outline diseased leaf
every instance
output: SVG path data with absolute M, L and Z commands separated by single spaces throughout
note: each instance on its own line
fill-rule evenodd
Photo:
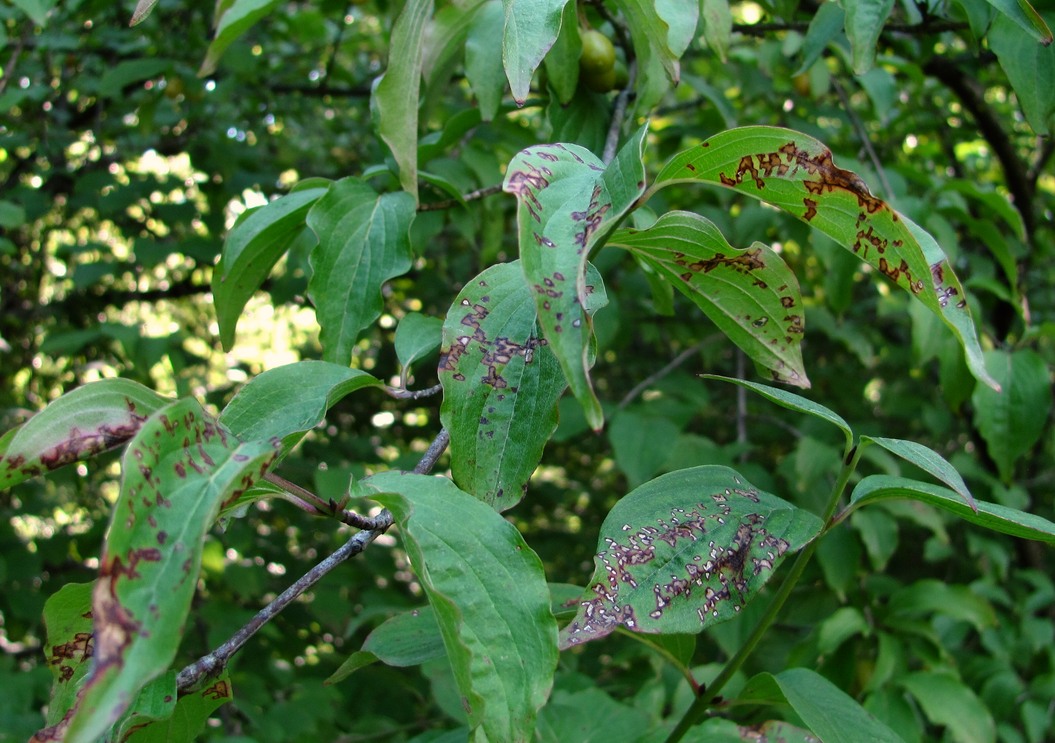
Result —
M 575 619 L 561 631 L 561 648 L 604 637 L 621 626 L 635 632 L 697 633 L 709 626 L 732 618 L 758 593 L 787 553 L 799 550 L 819 534 L 822 524 L 816 516 L 756 488 L 730 468 L 708 465 L 669 473 L 644 484 L 619 500 L 602 524 L 594 573 Z
M 124 443 L 133 436 L 150 414 L 172 401 L 139 384 L 126 379 L 112 378 L 86 384 L 58 398 L 20 427 L 7 431 L 0 439 L 0 490 L 70 463 L 83 460 Z
M 389 147 L 398 166 L 400 183 L 404 191 L 411 196 L 415 207 L 418 201 L 417 168 L 418 105 L 421 85 L 423 36 L 426 24 L 433 11 L 433 0 L 408 0 L 400 14 L 392 31 L 388 67 L 374 87 L 371 102 L 375 112 L 376 127 L 380 136 Z
M 592 321 L 583 309 L 589 301 L 585 270 L 591 249 L 602 243 L 644 190 L 643 144 L 646 127 L 640 128 L 607 168 L 590 152 L 576 145 L 541 145 L 523 150 L 510 163 L 502 189 L 518 196 L 518 236 L 522 267 L 534 296 L 539 320 L 550 349 L 556 354 L 573 393 L 583 407 L 589 424 L 598 431 L 603 424 L 603 414 L 588 375 Z
M 147 684 L 137 695 L 134 702 L 112 729 L 113 739 L 121 741 L 132 740 L 136 737 L 141 741 L 153 743 L 162 740 L 159 736 L 161 729 L 153 729 L 155 724 L 168 720 L 175 711 L 177 701 L 176 670 L 171 670 Z
M 219 422 L 244 441 L 281 441 L 282 453 L 286 453 L 302 439 L 304 434 L 322 421 L 330 407 L 349 394 L 361 388 L 381 385 L 378 380 L 366 372 L 331 363 L 314 360 L 305 360 L 266 371 L 255 377 L 241 389 L 220 414 Z
M 92 631 L 91 598 L 93 583 L 77 584 L 71 583 L 65 585 L 48 598 L 44 606 L 43 618 L 47 632 L 47 641 L 44 647 L 44 655 L 53 677 L 53 683 L 45 720 L 48 727 L 58 725 L 75 704 L 77 692 L 89 670 L 91 659 L 94 654 L 94 639 Z
M 268 14 L 278 4 L 278 0 L 236 0 L 224 9 L 218 21 L 214 38 L 210 44 L 198 73 L 199 77 L 204 77 L 213 73 L 227 48 L 251 27 Z M 146 16 L 139 17 L 138 9 L 132 20 L 137 22 Z
M 714 379 L 732 383 L 753 391 L 770 401 L 784 408 L 813 416 L 833 424 L 843 432 L 845 439 L 847 453 L 853 444 L 853 433 L 848 423 L 840 416 L 826 407 L 799 395 L 784 390 L 753 382 L 717 375 L 703 374 L 700 378 L 707 379 Z
M 219 707 L 233 700 L 234 696 L 226 668 L 219 675 L 209 678 L 205 686 L 182 694 L 178 697 L 175 708 L 169 718 L 152 723 L 147 727 L 137 731 L 128 739 L 128 743 L 154 743 L 161 740 L 167 743 L 192 743 L 199 740 L 207 722 Z
M 235 225 L 226 237 L 220 259 L 212 276 L 212 287 L 221 343 L 224 349 L 229 351 L 233 347 L 237 322 L 248 300 L 261 286 L 279 259 L 288 249 L 298 234 L 304 230 L 308 210 L 328 191 L 325 187 L 310 187 L 292 192 L 255 210 Z
M 825 743 L 859 743 L 864 740 L 873 743 L 903 743 L 900 736 L 864 709 L 852 698 L 818 673 L 804 668 L 792 668 L 776 674 L 762 673 L 750 679 L 738 698 L 739 702 L 773 705 L 788 704 L 811 731 Z
M 851 46 L 854 72 L 859 75 L 867 73 L 874 65 L 878 38 L 894 6 L 894 0 L 843 0 L 842 4 L 845 11 L 844 27 Z
M 927 447 L 912 441 L 879 437 L 861 436 L 861 444 L 874 443 L 920 468 L 941 481 L 957 492 L 972 509 L 976 511 L 976 504 L 974 499 L 962 477 L 951 464 L 939 454 Z
M 415 216 L 414 199 L 406 193 L 378 194 L 366 183 L 356 178 L 345 178 L 335 184 L 311 209 L 306 221 L 320 241 L 309 257 L 314 272 L 308 286 L 308 295 L 316 309 L 324 360 L 343 365 L 349 364 L 354 346 L 360 334 L 378 318 L 382 310 L 381 289 L 384 282 L 407 271 L 412 266 L 408 231 Z
M 527 741 L 534 736 L 536 714 L 548 696 L 557 661 L 557 629 L 541 562 L 517 530 L 494 510 L 442 478 L 386 472 L 357 482 L 353 495 L 370 497 L 388 507 L 395 517 L 412 564 L 434 610 L 471 727 L 481 728 L 490 740 Z
M 1046 362 L 1040 355 L 1028 348 L 1014 351 L 993 350 L 985 353 L 986 366 L 1004 390 L 1000 394 L 981 386 L 976 387 L 972 397 L 974 423 L 986 444 L 988 453 L 996 463 L 1002 481 L 1011 482 L 1016 461 L 1030 451 L 1042 435 L 1053 406 L 1052 378 Z
M 241 443 L 210 419 L 195 400 L 181 400 L 156 411 L 144 424 L 129 445 L 122 460 L 121 492 L 114 509 L 92 597 L 95 650 L 92 668 L 79 697 L 75 715 L 58 723 L 69 743 L 93 741 L 113 725 L 144 686 L 167 670 L 175 656 L 197 582 L 204 536 L 225 501 L 234 498 L 262 475 L 277 452 L 268 442 Z
M 673 158 L 661 171 L 651 191 L 676 183 L 702 181 L 722 185 L 778 207 L 826 234 L 884 274 L 943 319 L 964 347 L 967 363 L 975 377 L 989 385 L 997 386 L 985 366 L 963 289 L 948 260 L 931 235 L 873 195 L 857 175 L 834 164 L 830 150 L 816 140 L 791 130 L 768 127 L 746 127 L 723 132 Z
M 541 459 L 543 448 L 557 426 L 557 403 L 566 386 L 559 363 L 538 331 L 534 301 L 518 262 L 492 266 L 466 284 L 454 302 L 445 321 L 438 374 L 444 390 L 440 419 L 451 435 L 451 472 L 458 486 L 502 512 L 519 502 L 526 491 L 528 480 Z
M 861 480 L 853 490 L 847 513 L 874 502 L 893 499 L 912 499 L 946 510 L 971 523 L 1014 536 L 1055 544 L 1055 523 L 1036 515 L 993 503 L 976 501 L 977 511 L 971 509 L 958 493 L 940 486 L 904 478 L 881 475 L 871 475 Z
M 534 72 L 556 40 L 561 27 L 564 7 L 570 0 L 503 0 L 505 14 L 502 59 L 514 100 L 521 106 L 526 101 Z
M 405 387 L 413 364 L 422 358 L 434 352 L 440 347 L 443 322 L 438 318 L 430 317 L 414 312 L 406 315 L 400 320 L 395 332 L 394 347 L 401 366 L 401 383 Z
M 629 250 L 688 297 L 735 343 L 762 369 L 776 380 L 802 387 L 809 387 L 800 349 L 805 317 L 798 282 L 793 273 L 776 253 L 760 242 L 742 250 L 731 247 L 716 226 L 704 217 L 692 213 L 676 211 L 664 215 L 646 230 L 622 229 L 613 234 L 608 244 Z

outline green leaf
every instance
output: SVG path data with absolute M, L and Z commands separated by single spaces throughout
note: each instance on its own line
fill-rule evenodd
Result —
M 234 0 L 223 12 L 217 22 L 215 36 L 210 44 L 198 73 L 198 77 L 205 77 L 213 73 L 227 48 L 250 28 L 267 15 L 278 5 L 278 0 Z M 145 19 L 145 12 L 141 17 L 138 6 L 133 17 L 133 24 Z
M 530 478 L 557 423 L 557 403 L 566 386 L 558 362 L 538 332 L 534 302 L 518 262 L 493 266 L 466 284 L 454 302 L 444 323 L 439 374 L 444 393 L 440 419 L 451 435 L 451 464 L 454 480 L 463 489 L 502 512 L 522 500 Z
M 26 223 L 26 217 L 25 208 L 21 205 L 11 201 L 4 200 L 0 200 L 0 227 L 11 230 L 21 226 Z
M 48 14 L 57 4 L 57 0 L 12 0 L 12 4 L 19 8 L 32 20 L 34 24 L 43 28 L 46 24 Z
M 629 250 L 693 301 L 723 333 L 774 379 L 801 387 L 809 387 L 800 350 L 805 321 L 798 281 L 793 273 L 776 253 L 760 242 L 742 250 L 731 247 L 716 226 L 704 217 L 692 213 L 676 211 L 665 214 L 647 229 L 622 228 L 613 234 L 608 244 Z
M 367 637 L 360 651 L 353 653 L 324 683 L 332 684 L 344 679 L 360 668 L 378 661 L 390 666 L 401 667 L 415 666 L 445 655 L 443 640 L 432 606 L 425 606 L 393 616 L 374 629 Z
M 132 15 L 129 25 L 133 27 L 141 23 L 150 15 L 157 4 L 159 0 L 138 0 L 137 4 Z
M 401 383 L 406 386 L 412 365 L 422 358 L 436 351 L 441 346 L 443 320 L 413 312 L 407 314 L 400 320 L 395 332 L 394 345 L 397 357 L 401 365 Z
M 594 687 L 573 691 L 558 691 L 540 714 L 536 739 L 542 743 L 638 743 L 646 738 L 650 725 L 649 717 L 642 709 L 619 702 L 599 688 Z
M 593 321 L 585 309 L 589 303 L 586 267 L 591 248 L 600 245 L 643 192 L 645 178 L 641 152 L 647 127 L 640 128 L 607 168 L 588 150 L 573 144 L 540 145 L 521 151 L 509 165 L 502 189 L 517 196 L 520 255 L 524 273 L 535 296 L 536 309 L 547 343 L 559 361 L 573 393 L 583 407 L 589 424 L 597 431 L 603 426 L 603 413 L 588 376 Z
M 304 229 L 306 216 L 313 204 L 328 191 L 322 187 L 313 187 L 291 193 L 254 210 L 230 231 L 224 243 L 220 260 L 213 273 L 212 288 L 222 347 L 228 351 L 233 347 L 237 322 L 249 298 L 259 289 L 280 257 L 287 251 L 297 235 Z
M 904 743 L 896 733 L 870 714 L 853 699 L 816 672 L 803 668 L 792 668 L 776 674 L 763 673 L 751 678 L 739 695 L 738 702 L 768 704 L 788 704 L 814 734 L 826 743 L 859 743 L 864 740 L 873 743 Z
M 443 640 L 434 610 L 431 606 L 423 606 L 397 615 L 387 620 L 371 632 L 364 642 L 363 649 L 373 654 L 382 662 L 390 666 L 403 667 L 419 665 L 427 661 L 444 655 Z
M 577 17 L 577 2 L 568 2 L 564 8 L 560 31 L 544 60 L 546 74 L 549 84 L 556 96 L 555 107 L 551 101 L 551 109 L 555 110 L 574 102 L 577 97 L 579 74 L 579 60 L 582 50 L 582 46 Z M 554 138 L 562 139 L 554 129 Z M 574 137 L 576 141 L 583 143 L 582 139 Z
M 845 12 L 838 2 L 825 2 L 820 4 L 811 20 L 802 44 L 802 61 L 794 75 L 805 74 L 821 56 L 828 45 L 844 29 L 845 19 Z
M 835 166 L 830 150 L 816 140 L 791 130 L 768 127 L 747 127 L 726 131 L 675 157 L 661 171 L 650 191 L 676 183 L 702 181 L 722 185 L 772 204 L 825 233 L 884 274 L 941 317 L 959 339 L 973 374 L 987 384 L 995 385 L 985 367 L 964 292 L 945 255 L 929 234 L 874 196 L 856 174 Z
M 488 0 L 475 15 L 469 28 L 465 46 L 465 75 L 478 101 L 483 121 L 491 121 L 498 111 L 506 85 L 505 72 L 502 63 L 502 35 L 505 22 L 505 15 L 500 0 Z
M 998 617 L 992 605 L 984 598 L 978 595 L 968 586 L 952 585 L 936 579 L 922 579 L 896 591 L 890 596 L 889 605 L 894 617 L 912 617 L 938 615 L 970 623 L 980 633 L 987 629 L 998 625 Z
M 993 350 L 985 353 L 985 364 L 1004 392 L 998 393 L 986 387 L 977 386 L 972 396 L 974 423 L 986 443 L 988 453 L 996 463 L 1002 480 L 1006 483 L 1012 480 L 1015 462 L 1030 451 L 1042 435 L 1053 405 L 1051 373 L 1042 357 L 1031 349 L 1022 349 L 1013 351 Z
M 333 184 L 330 189 L 310 210 L 306 221 L 320 241 L 309 257 L 313 271 L 307 294 L 314 304 L 321 329 L 320 338 L 325 360 L 344 365 L 350 362 L 354 346 L 361 332 L 373 324 L 382 311 L 381 287 L 386 281 L 407 271 L 411 266 L 409 230 L 416 213 L 414 199 L 406 193 L 378 194 L 363 181 L 350 177 Z
M 1033 7 L 1027 0 L 987 0 L 988 3 L 1000 13 L 1043 45 L 1048 46 L 1053 42 L 1053 35 L 1045 20 Z
M 70 463 L 85 459 L 124 443 L 134 435 L 149 415 L 171 402 L 141 385 L 126 379 L 111 378 L 84 385 L 58 398 L 20 427 L 8 431 L 0 439 L 0 490 Z
M 621 626 L 635 632 L 693 633 L 736 616 L 745 604 L 761 590 L 785 555 L 800 549 L 819 534 L 822 525 L 819 518 L 751 485 L 732 469 L 719 466 L 702 466 L 666 474 L 639 487 L 619 500 L 602 524 L 594 572 L 575 619 L 561 631 L 561 648 L 604 637 Z
M 676 84 L 680 78 L 679 58 L 694 35 L 697 23 L 699 9 L 698 0 L 682 0 L 666 4 L 666 10 L 672 15 L 673 25 L 661 14 L 659 3 L 644 3 L 637 0 L 614 0 L 614 4 L 620 9 L 627 21 L 633 41 L 635 54 L 641 59 L 641 68 L 648 68 L 648 59 L 653 56 L 658 59 L 670 80 Z M 672 34 L 675 38 L 672 44 Z
M 1026 41 L 1015 24 L 1005 18 L 997 17 L 988 35 L 988 40 L 1012 86 L 1028 122 L 1036 134 L 1043 136 L 1050 134 L 1055 124 L 1055 45 L 1043 45 Z
M 94 640 L 92 632 L 91 599 L 93 583 L 78 584 L 70 583 L 63 586 L 45 602 L 43 616 L 48 639 L 44 647 L 44 655 L 53 678 L 50 700 L 47 707 L 46 722 L 49 727 L 59 724 L 75 704 L 77 693 L 90 668 L 90 663 L 94 649 Z
M 1055 544 L 1055 523 L 1039 516 L 996 504 L 976 500 L 977 511 L 972 510 L 958 493 L 939 486 L 898 477 L 872 475 L 861 480 L 853 490 L 847 512 L 851 512 L 864 505 L 890 499 L 912 499 L 938 507 L 950 512 L 969 522 L 1009 535 Z
M 733 21 L 728 0 L 701 0 L 701 14 L 703 21 L 703 34 L 709 48 L 713 50 L 723 64 L 728 62 L 728 52 L 731 42 Z
M 953 466 L 938 453 L 927 447 L 912 441 L 879 437 L 861 436 L 861 444 L 874 443 L 918 467 L 941 481 L 958 493 L 972 510 L 976 510 L 976 503 L 965 482 Z
M 415 207 L 418 203 L 417 168 L 418 105 L 421 85 L 423 40 L 426 24 L 433 11 L 433 0 L 408 0 L 400 14 L 392 31 L 388 67 L 374 87 L 371 103 L 375 110 L 378 134 L 389 147 L 398 166 L 400 183 L 404 191 L 411 196 Z
M 633 488 L 639 486 L 657 473 L 670 456 L 670 448 L 680 432 L 680 426 L 670 419 L 628 409 L 617 412 L 612 418 L 607 431 L 616 464 L 626 476 L 629 487 Z
M 555 42 L 561 29 L 564 8 L 569 0 L 503 0 L 505 14 L 502 59 L 514 100 L 522 107 L 530 91 L 530 85 L 534 72 Z
M 172 60 L 147 58 L 124 61 L 107 70 L 99 82 L 98 95 L 110 97 L 119 95 L 125 86 L 155 77 L 171 69 L 173 65 Z
M 487 505 L 457 488 L 449 479 L 387 472 L 359 481 L 353 495 L 367 496 L 387 506 L 395 515 L 408 556 L 435 612 L 471 727 L 481 728 L 490 740 L 516 741 L 533 739 L 537 710 L 546 702 L 557 661 L 557 629 L 541 562 L 513 526 Z
M 873 68 L 878 38 L 894 6 L 894 0 L 843 0 L 845 15 L 844 27 L 851 46 L 854 72 L 858 75 L 863 75 Z
M 256 441 L 281 442 L 283 455 L 303 438 L 304 434 L 322 422 L 329 408 L 356 390 L 381 384 L 376 378 L 363 371 L 317 360 L 305 360 L 266 371 L 255 377 L 241 389 L 220 414 L 219 422 L 244 441 Z
M 843 432 L 845 439 L 847 453 L 853 444 L 853 433 L 848 423 L 838 414 L 823 406 L 797 394 L 758 383 L 719 375 L 703 374 L 701 378 L 718 380 L 732 383 L 753 391 L 770 401 L 784 408 L 798 412 L 810 415 L 833 424 Z
M 93 667 L 86 680 L 66 737 L 66 741 L 92 741 L 111 727 L 145 685 L 166 671 L 176 654 L 197 582 L 203 539 L 225 500 L 235 498 L 265 471 L 277 452 L 268 442 L 241 443 L 210 419 L 195 400 L 177 401 L 157 411 L 143 425 L 124 453 L 120 496 L 115 506 L 92 598 L 95 651 Z
M 958 743 L 993 743 L 997 740 L 995 723 L 987 707 L 977 695 L 961 681 L 947 674 L 925 671 L 918 671 L 899 678 L 898 683 L 911 693 L 919 704 L 927 718 L 933 723 L 947 727 L 952 739 Z

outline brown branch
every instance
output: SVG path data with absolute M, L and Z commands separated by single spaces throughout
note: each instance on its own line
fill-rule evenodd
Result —
M 970 27 L 967 22 L 936 20 L 927 20 L 915 24 L 893 23 L 884 24 L 883 33 L 892 33 L 913 36 L 923 36 L 948 32 L 966 30 Z M 754 37 L 761 37 L 771 33 L 790 31 L 806 32 L 809 27 L 809 21 L 790 21 L 786 22 L 755 23 L 751 24 L 733 24 L 732 32 Z
M 868 133 L 862 121 L 852 107 L 849 97 L 844 88 L 834 76 L 831 82 L 836 93 L 851 122 L 851 123 L 872 163 L 887 201 L 892 202 L 894 198 L 894 192 L 887 178 L 883 165 L 871 143 Z
M 628 66 L 628 79 L 627 83 L 617 96 L 613 109 L 612 116 L 604 147 L 602 160 L 606 165 L 611 163 L 617 152 L 620 136 L 627 112 L 628 104 L 633 91 L 636 75 L 636 61 L 632 60 Z
M 622 410 L 651 386 L 674 371 L 712 341 L 723 336 L 714 334 L 679 353 L 673 360 L 657 371 L 643 380 L 629 391 L 619 403 L 617 409 Z
M 414 400 L 421 399 L 435 395 L 442 391 L 442 384 L 438 384 L 422 390 L 410 390 L 403 388 L 392 387 L 386 385 L 384 388 L 385 393 L 394 398 L 399 399 L 410 399 Z
M 430 203 L 424 203 L 419 205 L 417 211 L 422 212 L 440 210 L 459 205 L 463 202 L 471 201 L 483 198 L 490 195 L 501 192 L 502 188 L 502 184 L 495 184 L 490 186 L 484 187 L 465 194 L 459 199 L 453 198 Z
M 336 551 L 314 566 L 217 648 L 180 671 L 177 677 L 177 689 L 182 692 L 192 688 L 205 678 L 221 671 L 237 651 L 241 649 L 252 636 L 290 604 L 330 572 L 351 557 L 360 553 L 373 541 L 393 524 L 391 514 L 385 508 L 374 520 L 376 526 L 358 532 Z M 447 429 L 442 428 L 413 471 L 417 474 L 427 474 L 446 449 L 450 439 Z M 293 484 L 278 478 L 288 485 Z
M 185 691 L 193 687 L 204 678 L 219 672 L 226 666 L 233 654 L 243 647 L 252 636 L 286 607 L 330 572 L 349 558 L 362 552 L 365 547 L 384 532 L 392 522 L 389 514 L 387 524 L 382 528 L 361 531 L 357 533 L 336 551 L 314 566 L 215 650 L 182 669 L 177 677 L 177 690 Z
M 992 109 L 984 99 L 984 92 L 973 77 L 968 76 L 960 65 L 942 57 L 933 57 L 923 67 L 924 72 L 934 77 L 951 90 L 960 100 L 965 109 L 972 114 L 980 132 L 992 149 L 1001 165 L 1006 183 L 1014 204 L 1021 215 L 1028 236 L 1032 236 L 1035 224 L 1033 204 L 1033 191 L 1025 165 L 1019 158 L 1011 141 Z

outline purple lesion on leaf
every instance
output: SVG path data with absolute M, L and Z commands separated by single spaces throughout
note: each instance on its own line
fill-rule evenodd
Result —
M 674 252 L 674 264 L 693 273 L 709 273 L 719 267 L 728 267 L 738 273 L 746 275 L 753 271 L 766 268 L 761 248 L 753 248 L 745 251 L 739 256 L 728 257 L 723 253 L 716 253 L 714 257 L 707 259 L 698 259 L 690 263 L 686 254 L 681 252 Z

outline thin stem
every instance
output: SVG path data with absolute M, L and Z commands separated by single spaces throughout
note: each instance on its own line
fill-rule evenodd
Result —
M 387 515 L 387 523 L 381 528 L 358 532 L 336 551 L 313 567 L 274 600 L 260 611 L 245 625 L 215 650 L 184 668 L 177 676 L 177 689 L 183 691 L 195 686 L 200 680 L 219 671 L 226 666 L 232 656 L 262 627 L 323 577 L 349 558 L 363 551 L 367 545 L 383 533 L 391 524 L 391 516 Z
M 216 673 L 225 667 L 233 655 L 262 627 L 323 577 L 351 557 L 360 553 L 373 541 L 393 524 L 391 513 L 385 509 L 374 519 L 370 520 L 374 527 L 358 532 L 341 547 L 313 567 L 275 599 L 260 611 L 245 625 L 213 651 L 181 670 L 177 677 L 177 688 L 181 691 L 191 688 L 204 678 Z M 442 428 L 413 471 L 418 474 L 427 474 L 445 450 L 450 440 L 447 430 Z M 301 491 L 312 499 L 322 502 L 317 496 L 277 476 L 267 478 L 283 487 L 292 486 L 291 490 Z
M 386 385 L 384 388 L 385 393 L 394 398 L 399 399 L 420 399 L 432 396 L 441 392 L 443 387 L 440 383 L 431 387 L 421 390 L 409 390 L 405 388 L 392 387 Z
M 450 208 L 461 204 L 461 203 L 480 199 L 493 194 L 501 192 L 502 188 L 502 184 L 494 184 L 462 195 L 460 200 L 453 198 L 430 203 L 424 203 L 418 206 L 417 211 L 421 212 L 439 210 Z
M 622 410 L 651 386 L 674 371 L 702 349 L 706 345 L 718 336 L 714 335 L 707 338 L 684 350 L 666 365 L 643 380 L 628 392 L 618 405 L 618 409 Z
M 636 61 L 631 61 L 628 67 L 628 81 L 626 85 L 619 93 L 616 100 L 609 129 L 607 135 L 602 159 L 605 164 L 610 164 L 616 155 L 623 124 L 626 116 L 629 100 L 633 90 L 636 76 Z
M 858 136 L 876 171 L 880 184 L 884 191 L 887 201 L 893 203 L 895 195 L 886 175 L 884 167 L 871 142 L 867 131 L 862 121 L 853 108 L 848 95 L 837 79 L 832 78 L 832 85 Z
M 815 551 L 821 537 L 829 527 L 829 522 L 858 463 L 859 451 L 856 447 L 845 459 L 822 518 L 825 525 L 822 530 L 799 554 L 752 633 L 737 652 L 726 664 L 715 680 L 696 698 L 665 742 L 674 743 L 682 738 L 700 719 L 718 696 L 721 691 L 755 650 L 775 620 L 800 579 Z
M 416 474 L 428 474 L 446 449 L 450 441 L 450 433 L 444 428 L 442 428 L 419 462 L 412 471 Z

